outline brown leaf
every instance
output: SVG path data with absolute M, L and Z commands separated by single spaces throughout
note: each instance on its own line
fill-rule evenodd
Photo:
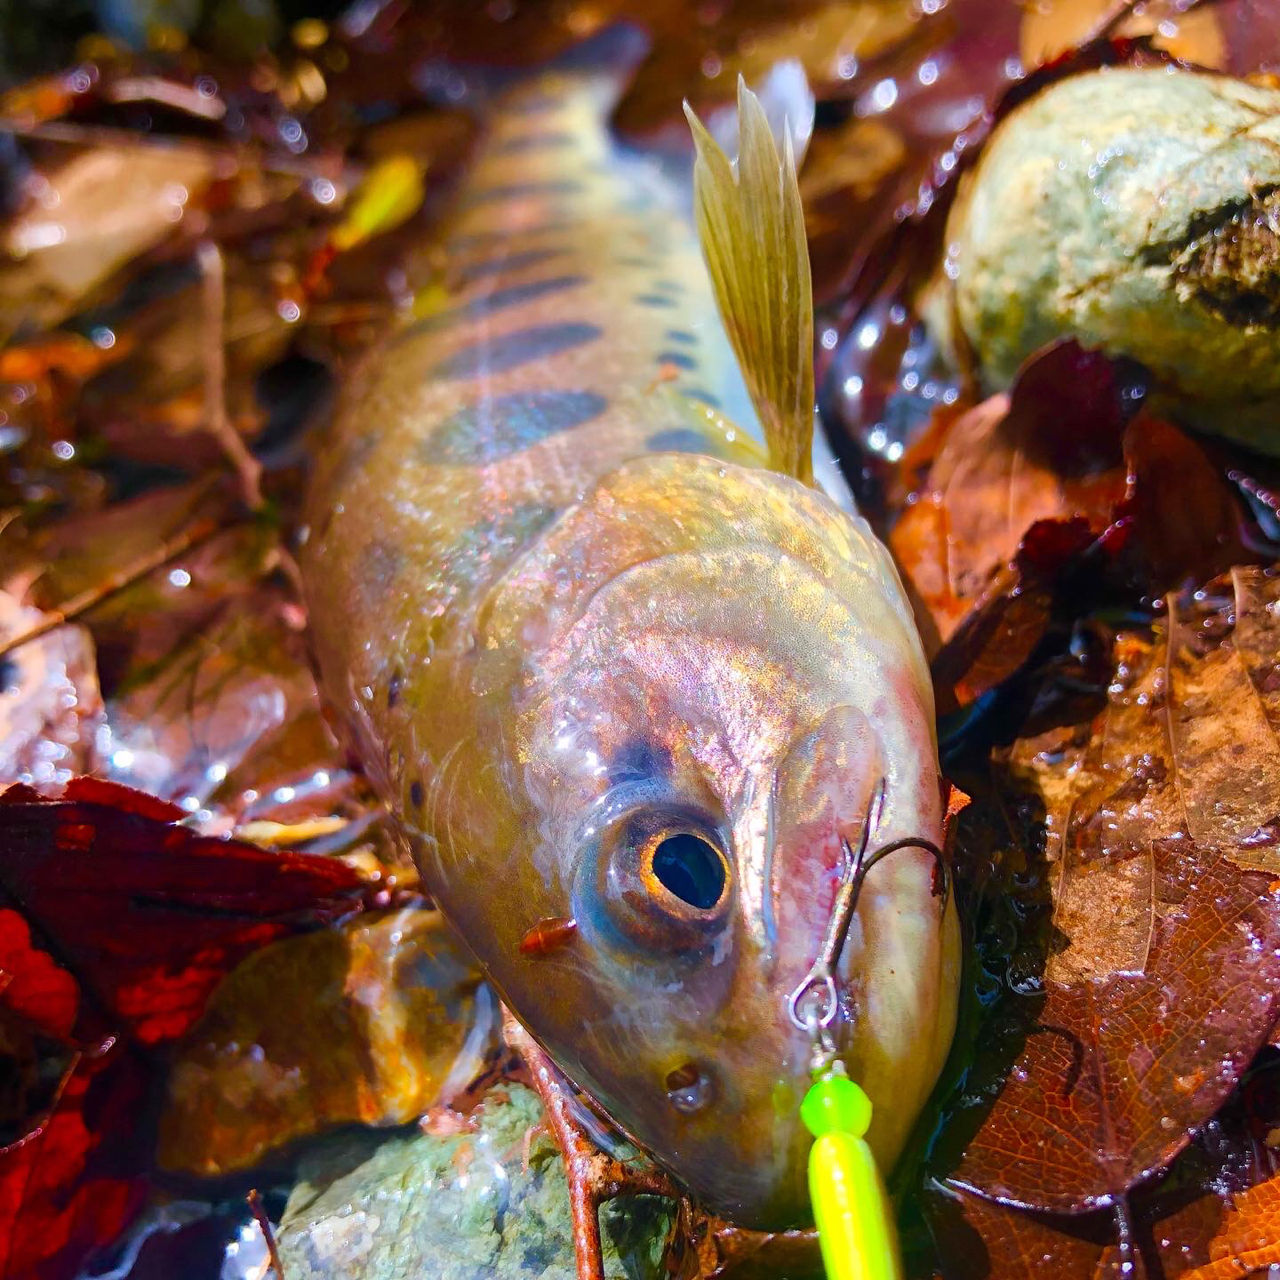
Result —
M 1165 0 L 1141 6 L 1139 12 L 1126 15 L 1116 24 L 1113 19 L 1136 6 L 1116 0 L 1044 0 L 1024 10 L 1021 28 L 1021 52 L 1023 65 L 1029 68 L 1054 59 L 1074 49 L 1111 21 L 1114 34 L 1121 36 L 1154 35 L 1156 46 L 1175 56 L 1211 68 L 1223 67 L 1227 55 L 1215 5 L 1202 5 L 1188 12 L 1188 6 Z
M 197 201 L 215 174 L 208 154 L 196 148 L 138 145 L 86 149 L 42 177 L 44 195 L 4 228 L 0 247 L 13 263 L 0 273 L 0 298 L 5 305 L 4 333 L 23 324 L 53 325 L 89 300 L 95 289 L 139 255 L 172 234 L 182 220 L 188 204 Z
M 1141 398 L 1141 374 L 1133 367 L 1067 341 L 1048 346 L 1023 366 L 1010 396 L 995 396 L 967 411 L 945 429 L 924 485 L 890 532 L 890 542 L 915 600 L 939 687 L 968 702 L 1007 677 L 1032 653 L 1065 596 L 1076 595 L 1073 612 L 1083 612 L 1090 593 L 1102 597 L 1104 583 L 1150 597 L 1184 583 L 1199 583 L 1255 556 L 1243 543 L 1243 513 L 1221 474 L 1198 443 L 1173 426 L 1142 413 L 1132 416 Z M 1085 553 L 1094 557 L 1085 573 Z
M 1217 1235 L 1209 1246 L 1211 1261 L 1184 1273 L 1183 1280 L 1232 1280 L 1280 1264 L 1280 1175 L 1237 1196 Z
M 42 787 L 62 786 L 70 776 L 90 768 L 95 757 L 93 735 L 102 713 L 92 642 L 81 627 L 63 627 L 17 649 L 0 660 L 0 779 L 19 781 Z M 21 604 L 8 592 L 0 591 L 0 642 L 41 624 L 44 616 L 36 609 Z
M 1083 743 L 1061 733 L 1014 745 L 1009 763 L 1044 804 L 1047 872 L 1053 876 L 1052 951 L 1045 960 L 1042 1003 L 1021 1033 L 1008 1026 L 1004 1049 L 1013 1061 L 1007 1081 L 955 1171 L 957 1183 L 992 1197 L 1040 1209 L 1074 1213 L 1111 1200 L 1169 1162 L 1222 1103 L 1252 1055 L 1269 1036 L 1280 1002 L 1280 885 L 1236 865 L 1273 857 L 1274 829 L 1259 822 L 1273 817 L 1280 774 L 1275 738 L 1244 662 L 1212 612 L 1195 626 L 1175 615 L 1153 636 L 1120 636 L 1108 705 Z M 1248 572 L 1235 612 L 1247 634 L 1277 595 L 1270 578 Z

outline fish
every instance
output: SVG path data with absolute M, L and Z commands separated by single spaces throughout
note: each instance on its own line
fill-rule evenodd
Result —
M 704 130 L 698 136 L 697 234 L 687 179 L 612 140 L 606 118 L 620 79 L 615 66 L 554 66 L 505 88 L 488 104 L 484 140 L 423 260 L 413 309 L 349 381 L 310 485 L 299 551 L 313 646 L 327 700 L 418 864 L 424 884 L 509 1009 L 565 1076 L 703 1206 L 740 1226 L 773 1230 L 811 1222 L 800 1101 L 810 1082 L 811 1041 L 787 1003 L 814 963 L 835 904 L 844 853 L 875 817 L 875 843 L 914 838 L 941 844 L 942 798 L 928 667 L 898 575 L 813 432 L 812 303 L 793 157 L 780 158 L 760 105 L 744 90 L 738 176 Z M 959 950 L 955 907 L 940 908 L 933 857 L 908 848 L 868 872 L 840 961 L 839 1053 L 876 1108 L 868 1140 L 883 1168 L 893 1165 L 936 1080 L 954 1032 Z

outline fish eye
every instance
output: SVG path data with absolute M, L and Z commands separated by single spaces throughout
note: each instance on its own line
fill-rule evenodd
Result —
M 710 819 L 695 809 L 642 808 L 620 816 L 603 834 L 597 888 L 612 923 L 635 944 L 666 951 L 694 951 L 709 945 L 727 922 L 732 892 L 730 865 L 721 834 Z
M 667 890 L 688 904 L 702 910 L 709 910 L 719 901 L 727 882 L 727 872 L 723 858 L 708 841 L 692 833 L 681 832 L 661 839 L 654 848 L 652 855 L 652 873 Z

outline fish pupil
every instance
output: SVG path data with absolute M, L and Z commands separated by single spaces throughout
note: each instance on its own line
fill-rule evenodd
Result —
M 664 838 L 654 850 L 652 865 L 654 875 L 667 890 L 683 901 L 701 910 L 708 910 L 719 901 L 725 886 L 726 875 L 723 860 L 715 849 L 706 841 L 692 834 L 682 833 Z

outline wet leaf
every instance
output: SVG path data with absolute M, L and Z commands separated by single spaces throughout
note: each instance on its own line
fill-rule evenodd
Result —
M 88 978 L 107 1016 L 142 1045 L 175 1039 L 191 1026 L 222 976 L 249 951 L 303 928 L 319 926 L 359 908 L 360 878 L 342 863 L 293 853 L 270 853 L 242 843 L 207 838 L 177 824 L 184 815 L 180 809 L 130 789 L 91 779 L 70 782 L 61 800 L 47 801 L 13 787 L 0 800 L 0 841 L 7 853 L 0 867 L 0 894 L 19 906 L 30 927 L 56 942 L 65 967 Z
M 71 1280 L 87 1257 L 114 1238 L 145 1199 L 146 1138 L 139 1119 L 149 1076 L 140 1049 L 161 1046 L 191 1028 L 208 995 L 230 968 L 253 948 L 359 909 L 361 879 L 341 863 L 205 839 L 175 824 L 182 812 L 138 792 L 88 778 L 71 782 L 62 800 L 49 801 L 22 787 L 11 787 L 0 802 L 0 1048 L 36 1080 L 55 1072 L 47 1099 L 34 1087 L 4 1095 L 9 1111 L 0 1117 L 9 1143 L 0 1150 L 0 1274 L 13 1280 Z
M 1258 671 L 1221 632 L 1230 628 L 1216 615 L 1185 619 L 1176 613 L 1151 636 L 1120 636 L 1107 708 L 1089 730 L 1059 731 L 1014 745 L 1007 762 L 1044 813 L 1046 875 L 1052 877 L 1051 941 L 1041 974 L 1022 978 L 985 1050 L 1004 1060 L 1007 1079 L 951 1175 L 957 1183 L 994 1198 L 1040 1209 L 1077 1213 L 1120 1196 L 1171 1160 L 1222 1103 L 1275 1022 L 1280 996 L 1280 881 L 1242 868 L 1272 864 L 1280 764 L 1274 731 L 1254 680 L 1266 683 L 1271 663 Z M 1261 572 L 1237 571 L 1234 615 L 1243 636 L 1251 636 L 1280 592 Z
M 1125 14 L 1124 10 L 1134 8 L 1111 0 L 1050 0 L 1025 9 L 1022 20 L 1020 37 L 1022 62 L 1030 68 L 1068 53 L 1107 26 L 1116 36 L 1153 36 L 1156 46 L 1178 58 L 1211 68 L 1223 68 L 1227 56 L 1218 5 L 1210 4 L 1192 8 L 1165 0 L 1140 7 L 1142 12 Z
M 93 646 L 86 632 L 80 627 L 63 627 L 16 649 L 0 660 L 0 779 L 12 779 L 43 787 L 64 784 L 73 774 L 85 771 L 94 764 L 94 733 L 102 713 Z M 0 643 L 40 625 L 46 616 L 35 609 L 21 604 L 8 592 L 0 591 Z
M 1280 1176 L 1245 1191 L 1237 1196 L 1218 1233 L 1209 1245 L 1210 1261 L 1184 1273 L 1184 1280 L 1231 1280 L 1244 1274 L 1280 1263 Z
M 854 3 L 847 0 L 810 0 L 787 6 L 742 4 L 726 9 L 718 21 L 690 26 L 687 6 L 667 3 L 649 8 L 644 17 L 675 36 L 657 40 L 653 54 L 640 67 L 615 115 L 615 123 L 626 136 L 650 141 L 679 117 L 681 101 L 686 98 L 702 119 L 713 118 L 716 109 L 733 103 L 739 73 L 754 87 L 781 61 L 798 60 L 815 92 L 849 79 L 859 62 L 902 43 L 916 28 L 917 16 L 910 5 L 894 0 Z
M 1028 658 L 1054 618 L 1063 595 L 1077 588 L 1071 612 L 1083 612 L 1087 599 L 1104 599 L 1109 567 L 1111 584 L 1124 584 L 1149 598 L 1174 585 L 1202 581 L 1254 555 L 1243 546 L 1244 514 L 1221 474 L 1196 442 L 1169 424 L 1137 411 L 1143 395 L 1140 369 L 1065 342 L 1049 347 L 1025 365 L 1010 397 L 995 395 L 944 426 L 924 485 L 891 531 L 890 543 L 918 604 L 917 612 L 940 686 L 967 702 L 1008 676 Z
M 479 1074 L 485 1055 L 496 1044 L 497 1006 L 470 958 L 435 912 L 418 907 L 356 919 L 344 927 L 279 942 L 252 955 L 224 980 L 178 1053 L 169 1084 L 169 1100 L 160 1124 L 160 1161 L 165 1166 L 209 1175 L 248 1166 L 287 1143 L 339 1124 L 397 1125 L 412 1121 L 438 1103 L 448 1103 Z
M 53 325 L 89 300 L 96 288 L 139 255 L 174 233 L 189 204 L 196 203 L 215 175 L 209 156 L 195 148 L 135 146 L 97 147 L 81 153 L 34 181 L 38 191 L 27 209 L 0 231 L 0 248 L 10 261 L 0 272 L 0 299 L 5 305 L 5 335 L 24 324 Z
M 1280 1238 L 1273 1229 L 1269 1247 L 1261 1241 L 1269 1221 L 1275 1223 L 1271 1192 L 1280 1160 L 1257 1140 L 1280 1116 L 1276 1090 L 1277 1056 L 1265 1051 L 1221 1113 L 1207 1124 L 1165 1175 L 1127 1197 L 1123 1221 L 1112 1208 L 1068 1217 L 1026 1211 L 987 1200 L 957 1186 L 934 1182 L 923 1191 L 924 1212 L 947 1280 L 1026 1280 L 1045 1274 L 1095 1278 L 1126 1275 L 1120 1243 L 1122 1231 L 1145 1272 L 1171 1279 L 1197 1275 L 1233 1246 L 1256 1267 L 1280 1260 Z M 1253 1258 L 1246 1255 L 1250 1240 L 1259 1246 Z M 1248 1274 L 1247 1265 L 1222 1276 Z M 1265 1090 L 1265 1100 L 1252 1096 Z

